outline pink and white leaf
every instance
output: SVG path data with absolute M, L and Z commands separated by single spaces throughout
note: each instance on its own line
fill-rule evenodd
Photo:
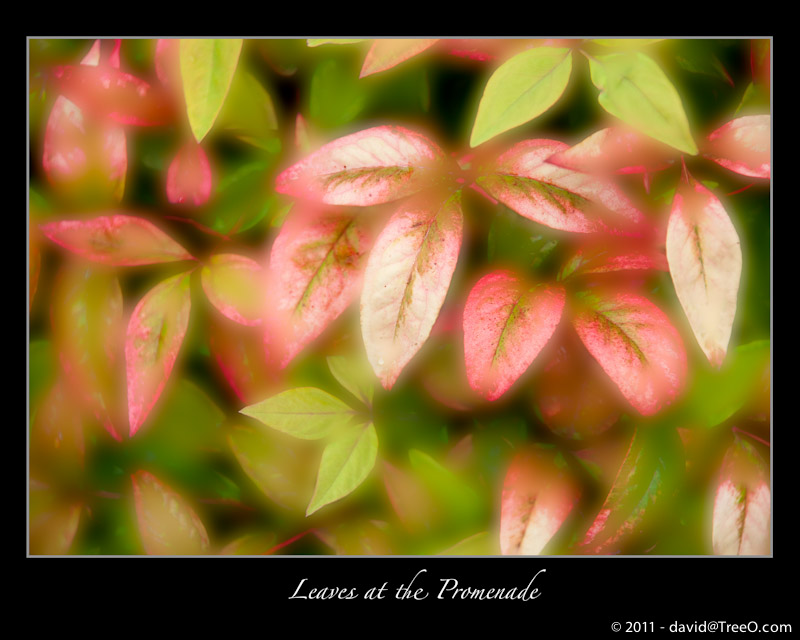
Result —
M 212 185 L 212 172 L 208 157 L 201 145 L 191 137 L 180 149 L 170 164 L 167 174 L 166 191 L 169 202 L 175 204 L 190 204 L 197 207 L 206 203 L 211 195 Z
M 635 409 L 643 415 L 653 415 L 674 401 L 684 386 L 687 374 L 686 354 L 679 334 L 665 313 L 647 299 L 636 294 L 598 291 L 593 293 L 582 292 L 577 295 L 580 305 L 573 317 L 573 325 L 585 346 Z
M 713 366 L 719 367 L 725 358 L 736 313 L 739 284 L 742 268 L 742 254 L 738 234 L 722 204 L 706 187 L 690 178 L 688 183 L 682 182 L 674 198 L 666 235 L 666 248 L 670 271 L 677 295 L 701 348 Z
M 276 192 L 327 204 L 365 206 L 389 202 L 412 194 L 432 184 L 436 177 L 436 168 L 444 161 L 444 153 L 436 144 L 421 134 L 396 126 L 380 126 L 352 134 L 330 142 L 281 173 L 276 180 Z
M 121 214 L 114 214 L 85 220 L 64 220 L 45 224 L 40 226 L 41 231 L 52 241 L 70 251 L 92 261 L 114 266 L 131 266 L 189 260 L 194 259 L 187 251 L 152 223 L 142 218 Z
M 703 152 L 705 156 L 729 170 L 745 176 L 770 179 L 771 173 L 771 115 L 756 115 L 737 118 L 727 123 L 709 135 Z
M 461 210 L 460 192 L 439 203 L 429 196 L 405 203 L 399 207 L 377 239 L 367 264 L 361 301 L 361 328 L 368 359 L 384 388 L 390 389 L 405 366 L 427 340 L 446 296 L 457 262 L 462 239 L 463 215 Z
M 500 528 L 500 546 L 502 555 L 539 555 L 558 532 L 572 511 L 580 496 L 580 489 L 557 464 L 551 452 L 532 448 L 519 454 L 514 458 L 505 478 L 502 496 Z
M 521 142 L 499 157 L 490 170 L 477 180 L 478 185 L 499 201 L 523 216 L 552 228 L 577 233 L 609 232 L 626 235 L 637 234 L 636 226 L 642 223 L 643 215 L 614 183 L 596 176 L 557 166 L 548 162 L 548 158 L 568 148 L 566 144 L 551 140 L 536 139 Z
M 770 528 L 771 496 L 767 466 L 754 447 L 743 439 L 737 438 L 726 454 L 719 477 L 713 511 L 712 542 L 714 555 L 768 555 L 770 551 Z
M 376 39 L 367 54 L 360 74 L 361 78 L 390 69 L 433 46 L 439 39 L 398 39 Z
M 281 366 L 285 366 L 307 345 L 321 334 L 351 303 L 358 294 L 361 286 L 366 255 L 372 243 L 372 235 L 366 218 L 352 214 L 295 210 L 282 228 L 272 247 L 268 293 L 271 328 L 267 337 L 269 344 L 280 351 Z
M 565 290 L 559 285 L 540 284 L 533 287 L 509 271 L 496 271 L 482 278 L 469 293 L 464 311 L 464 341 L 467 376 L 471 387 L 490 401 L 497 400 L 525 372 L 553 334 L 560 320 L 565 302 Z
M 139 531 L 145 552 L 149 555 L 200 555 L 208 553 L 210 546 L 207 532 L 201 520 L 185 499 L 150 473 L 140 470 L 131 475 L 134 499 Z
M 262 267 L 252 259 L 234 254 L 218 254 L 211 257 L 201 272 L 201 281 L 203 289 L 210 302 L 224 315 L 235 322 L 248 326 L 256 326 L 262 324 L 263 310 L 264 276 Z
M 188 326 L 191 305 L 189 273 L 182 273 L 165 280 L 152 289 L 142 298 L 133 311 L 128 326 L 125 344 L 128 408 L 131 438 L 144 422 L 160 396 L 169 378 L 176 360 Z

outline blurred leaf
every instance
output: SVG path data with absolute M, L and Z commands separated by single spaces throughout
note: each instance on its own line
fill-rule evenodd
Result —
M 469 537 L 441 552 L 437 555 L 448 556 L 482 556 L 499 555 L 499 549 L 497 543 L 488 532 L 481 532 Z
M 181 39 L 179 48 L 180 66 L 188 118 L 192 132 L 197 142 L 202 141 L 213 125 L 226 99 L 238 61 L 243 42 L 241 39 Z
M 316 529 L 315 533 L 323 542 L 334 550 L 337 555 L 374 555 L 385 556 L 394 554 L 389 535 L 386 530 L 386 524 L 378 521 L 362 520 L 343 522 L 331 528 Z
M 311 440 L 322 438 L 330 433 L 347 425 L 355 414 L 354 410 L 335 397 L 319 389 L 308 387 L 287 390 L 258 403 L 244 408 L 239 412 L 259 421 L 268 426 L 298 438 Z
M 263 302 L 262 297 L 264 292 L 262 269 L 258 263 L 246 257 L 234 254 L 217 254 L 210 257 L 206 265 L 202 268 L 201 277 L 202 286 L 209 300 L 223 315 L 240 324 L 254 326 L 261 324 L 263 313 Z
M 179 150 L 171 162 L 167 171 L 166 192 L 168 201 L 173 204 L 190 204 L 196 207 L 204 205 L 210 197 L 213 179 L 209 160 L 203 148 L 191 138 Z
M 321 39 L 307 39 L 307 47 L 315 47 L 326 44 L 349 44 L 361 42 L 365 41 L 367 39 Z
M 582 275 L 612 273 L 620 271 L 643 270 L 657 270 L 668 271 L 669 267 L 665 255 L 651 246 L 643 246 L 639 241 L 613 240 L 594 241 L 592 239 L 579 248 L 576 253 L 563 264 L 558 276 L 558 281 Z
M 361 78 L 390 69 L 436 44 L 437 39 L 418 39 L 380 38 L 375 39 L 372 46 L 367 54 L 359 77 Z
M 372 406 L 374 390 L 373 382 L 370 369 L 360 366 L 361 362 L 356 362 L 352 359 L 346 358 L 342 356 L 329 356 L 327 359 L 328 366 L 332 374 L 340 384 L 368 407 Z
M 145 552 L 149 555 L 203 555 L 209 552 L 209 538 L 203 523 L 184 498 L 161 482 L 148 472 L 139 470 L 131 476 L 140 534 Z
M 568 83 L 572 67 L 572 51 L 566 48 L 538 47 L 515 55 L 500 66 L 489 79 L 480 102 L 470 139 L 470 146 L 474 148 L 502 133 L 529 121 L 545 112 L 560 98 Z
M 69 387 L 62 380 L 58 380 L 39 404 L 32 424 L 29 442 L 29 463 L 31 472 L 35 477 L 52 481 L 64 486 L 79 485 L 82 474 L 85 450 L 83 428 L 83 418 L 79 407 L 71 396 Z
M 278 121 L 272 99 L 269 94 L 253 74 L 240 68 L 233 78 L 228 97 L 218 119 L 218 127 L 232 133 L 242 141 L 270 152 L 274 148 L 277 135 Z
M 625 38 L 619 38 L 617 39 L 593 39 L 590 41 L 599 44 L 603 46 L 623 49 L 640 47 L 663 41 L 665 39 L 647 39 Z
M 366 106 L 369 98 L 369 94 L 352 71 L 341 61 L 330 58 L 321 62 L 314 71 L 311 81 L 309 96 L 309 117 L 319 126 L 329 128 L 339 127 L 355 119 Z
M 277 539 L 274 532 L 260 532 L 250 533 L 238 537 L 226 545 L 219 551 L 219 555 L 247 556 L 258 555 L 264 555 L 275 546 Z
M 69 553 L 71 547 L 77 531 L 83 506 L 81 503 L 72 503 L 59 499 L 55 493 L 47 489 L 31 489 L 30 494 L 29 517 L 29 552 L 33 555 L 65 555 Z
M 29 381 L 29 395 L 32 420 L 40 397 L 54 382 L 58 372 L 58 361 L 51 341 L 45 340 L 34 340 L 30 342 L 28 353 Z
M 557 240 L 542 233 L 541 227 L 530 221 L 503 207 L 499 207 L 490 227 L 487 240 L 488 249 L 487 253 L 488 261 L 499 266 L 515 267 L 535 270 L 543 263 L 558 244 Z
M 710 134 L 703 150 L 703 155 L 724 167 L 742 175 L 769 179 L 771 174 L 770 168 L 771 134 L 771 119 L 768 114 L 758 116 L 746 116 L 732 120 Z
M 244 232 L 259 223 L 270 211 L 274 211 L 278 205 L 278 201 L 271 188 L 270 179 L 271 161 L 266 160 L 252 162 L 242 165 L 237 165 L 224 169 L 206 216 L 214 230 L 224 234 Z
M 599 56 L 589 59 L 592 81 L 601 92 L 599 98 L 600 105 L 612 115 L 619 118 L 645 134 L 688 154 L 695 155 L 699 151 L 693 139 L 680 97 L 672 84 L 657 64 L 645 54 L 632 52 Z
M 432 531 L 436 523 L 442 516 L 438 510 L 431 494 L 416 475 L 410 472 L 383 461 L 383 480 L 390 501 L 394 510 L 403 526 L 413 535 L 417 535 Z
M 378 438 L 374 426 L 371 422 L 353 429 L 348 433 L 340 435 L 326 446 L 323 452 L 314 493 L 306 511 L 306 517 L 324 506 L 340 499 L 354 491 L 367 477 L 374 466 L 378 448 Z

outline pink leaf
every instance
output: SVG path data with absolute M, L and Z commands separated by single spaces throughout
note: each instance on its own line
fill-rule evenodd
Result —
M 565 290 L 559 285 L 538 284 L 534 287 L 509 271 L 497 271 L 484 277 L 474 286 L 467 299 L 464 311 L 464 344 L 467 375 L 472 388 L 490 401 L 497 399 L 525 372 L 553 334 L 560 320 L 565 300 Z
M 133 75 L 120 71 L 109 66 L 66 65 L 57 67 L 52 71 L 59 92 L 82 109 L 96 116 L 107 117 L 121 124 L 144 126 L 151 126 L 165 124 L 171 120 L 173 115 L 171 106 L 166 94 Z
M 261 324 L 263 313 L 262 301 L 264 289 L 262 267 L 256 262 L 243 256 L 232 254 L 219 254 L 211 257 L 201 273 L 202 286 L 210 302 L 224 315 L 235 322 L 245 325 L 254 326 Z
M 376 39 L 366 57 L 360 74 L 361 78 L 392 68 L 410 58 L 417 55 L 434 45 L 439 40 L 435 39 Z
M 133 312 L 128 326 L 125 347 L 128 394 L 128 407 L 131 437 L 137 432 L 161 394 L 170 375 L 187 329 L 191 305 L 188 272 L 168 278 L 150 290 L 139 302 Z
M 586 233 L 602 231 L 626 234 L 636 234 L 632 227 L 643 220 L 643 216 L 616 185 L 600 178 L 557 166 L 546 161 L 549 157 L 568 148 L 564 143 L 550 140 L 529 140 L 519 143 L 498 158 L 490 172 L 478 178 L 477 183 L 491 195 L 521 215 L 552 228 L 573 232 Z
M 548 158 L 547 162 L 565 168 L 582 172 L 602 175 L 612 173 L 626 174 L 637 173 L 651 173 L 667 168 L 674 158 L 674 151 L 669 147 L 631 130 L 616 127 L 603 129 L 591 135 L 574 146 L 559 152 Z
M 718 481 L 713 512 L 712 542 L 714 555 L 768 555 L 770 551 L 770 528 L 771 494 L 769 484 L 769 472 L 766 464 L 753 446 L 742 438 L 736 437 L 735 442 L 726 453 Z
M 582 275 L 612 273 L 620 271 L 643 270 L 657 270 L 668 271 L 668 265 L 665 255 L 648 246 L 644 246 L 639 242 L 632 242 L 621 239 L 615 243 L 601 242 L 588 243 L 582 247 L 563 265 L 559 275 L 559 280 L 564 280 L 570 277 Z
M 557 533 L 577 503 L 580 493 L 579 489 L 566 472 L 566 465 L 560 455 L 544 449 L 531 448 L 515 457 L 506 475 L 503 489 L 500 526 L 500 546 L 502 555 L 538 555 Z
M 361 301 L 361 328 L 368 359 L 385 389 L 390 389 L 405 366 L 428 338 L 445 298 L 457 263 L 462 237 L 463 216 L 460 203 L 460 191 L 439 204 L 430 196 L 405 203 L 396 211 L 378 238 L 367 263 Z
M 61 221 L 44 224 L 40 228 L 49 239 L 72 252 L 92 261 L 115 266 L 131 266 L 188 260 L 193 259 L 191 255 L 167 235 L 147 220 L 129 215 L 116 214 L 85 220 Z
M 157 76 L 163 85 L 170 86 L 180 83 L 180 76 L 178 56 L 178 50 L 179 40 L 175 39 L 158 39 L 156 45 L 154 60 L 154 64 Z
M 166 191 L 169 202 L 175 204 L 192 204 L 197 207 L 206 203 L 210 196 L 212 188 L 212 173 L 208 158 L 202 147 L 191 137 L 180 149 L 170 164 L 167 174 Z
M 139 531 L 145 551 L 148 555 L 201 555 L 209 552 L 209 538 L 203 523 L 185 499 L 148 472 L 140 470 L 131 475 Z
M 746 176 L 769 179 L 771 175 L 771 117 L 767 115 L 739 117 L 727 123 L 709 135 L 707 143 L 703 151 L 705 156 L 729 170 Z
M 365 256 L 373 241 L 366 218 L 347 214 L 295 211 L 282 228 L 272 247 L 270 262 L 271 276 L 267 299 L 272 300 L 275 324 L 272 329 L 280 334 L 271 337 L 276 346 L 282 344 L 281 362 L 283 367 L 294 358 L 297 353 L 313 340 L 346 309 L 358 293 L 362 281 Z
M 684 386 L 687 373 L 686 356 L 681 338 L 665 314 L 649 300 L 638 295 L 621 292 L 583 292 L 578 294 L 578 299 L 582 304 L 574 315 L 573 324 L 581 340 L 633 407 L 643 415 L 652 415 L 673 401 Z
M 410 195 L 432 184 L 436 178 L 436 168 L 444 161 L 444 154 L 434 142 L 419 134 L 396 126 L 380 126 L 355 133 L 328 143 L 301 161 L 282 172 L 276 179 L 276 192 L 329 204 L 366 206 L 388 202 Z
M 667 231 L 666 248 L 670 271 L 677 295 L 700 346 L 712 365 L 719 367 L 725 358 L 735 316 L 742 263 L 742 254 L 738 235 L 723 205 L 706 187 L 689 177 L 689 182 L 682 182 L 674 198 Z

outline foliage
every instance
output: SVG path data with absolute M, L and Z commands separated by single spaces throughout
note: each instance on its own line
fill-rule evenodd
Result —
M 30 553 L 35 554 L 640 554 L 770 554 L 771 145 L 769 40 L 183 40 L 30 40 L 29 355 Z

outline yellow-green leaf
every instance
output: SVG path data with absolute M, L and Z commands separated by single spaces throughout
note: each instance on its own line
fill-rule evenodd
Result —
M 590 41 L 603 46 L 621 49 L 630 49 L 645 46 L 663 41 L 665 39 L 648 39 L 626 38 L 616 38 L 614 39 L 594 39 Z
M 572 66 L 571 50 L 567 48 L 541 47 L 525 51 L 511 58 L 497 69 L 489 80 L 480 102 L 469 145 L 473 148 L 502 133 L 531 120 L 549 109 L 563 93 L 569 80 Z
M 230 87 L 243 43 L 242 39 L 181 39 L 179 48 L 180 67 L 189 124 L 196 140 L 200 142 L 211 129 L 222 107 Z
M 307 47 L 316 47 L 325 44 L 350 44 L 355 43 L 362 42 L 366 39 L 331 39 L 320 38 L 316 39 L 307 39 Z
M 367 477 L 374 466 L 378 448 L 378 437 L 374 426 L 371 422 L 329 443 L 323 451 L 315 491 L 307 510 L 307 516 L 324 506 L 342 498 L 354 491 Z
M 641 52 L 625 52 L 589 58 L 592 81 L 601 92 L 598 98 L 600 105 L 612 115 L 622 120 L 647 135 L 688 154 L 695 155 L 698 151 L 692 136 L 687 118 L 678 92 L 656 62 Z

